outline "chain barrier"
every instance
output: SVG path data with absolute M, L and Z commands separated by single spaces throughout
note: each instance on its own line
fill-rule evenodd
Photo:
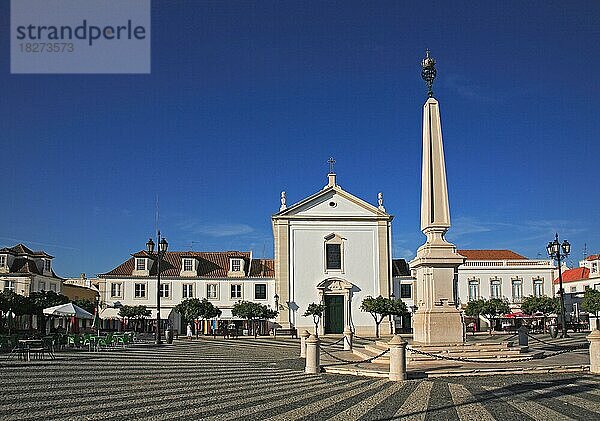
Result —
M 390 351 L 387 349 L 379 354 L 375 356 L 371 357 L 367 359 L 355 361 L 347 360 L 344 359 L 336 356 L 326 350 L 321 348 L 321 351 L 335 360 L 340 361 L 340 363 L 336 363 L 324 365 L 321 366 L 328 366 L 339 365 L 354 364 L 369 363 L 376 359 L 381 357 Z
M 332 343 L 329 343 L 321 340 L 320 343 L 324 346 L 333 346 L 338 344 L 345 339 L 343 335 L 341 338 L 336 341 Z
M 527 332 L 527 336 L 532 339 L 540 343 L 559 349 L 567 350 L 568 349 L 587 349 L 589 346 L 589 344 L 585 343 L 577 345 L 561 345 L 548 342 L 540 339 L 528 333 Z
M 498 363 L 502 363 L 521 362 L 530 361 L 536 359 L 544 359 L 558 355 L 586 348 L 586 346 L 576 346 L 565 349 L 549 354 L 537 355 L 520 359 L 516 361 L 512 361 L 494 360 L 489 359 L 484 360 L 478 359 L 473 359 L 461 357 L 453 357 L 436 354 L 420 351 L 410 347 L 407 347 L 407 351 L 423 355 L 438 359 L 463 362 L 488 363 L 493 364 Z

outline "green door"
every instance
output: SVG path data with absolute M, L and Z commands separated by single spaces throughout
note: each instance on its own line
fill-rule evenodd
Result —
M 326 334 L 333 333 L 343 333 L 344 307 L 344 297 L 341 295 L 325 295 L 325 307 L 324 330 Z

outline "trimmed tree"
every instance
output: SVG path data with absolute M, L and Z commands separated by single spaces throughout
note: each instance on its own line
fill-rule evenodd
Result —
M 179 304 L 174 307 L 174 310 L 179 313 L 185 325 L 192 322 L 196 319 L 200 317 L 203 312 L 203 303 L 197 298 L 193 298 L 184 300 Z
M 45 328 L 47 320 L 50 316 L 44 315 L 43 309 L 71 302 L 67 296 L 51 291 L 37 291 L 35 292 L 31 292 L 28 298 L 29 304 L 27 311 L 27 314 L 35 315 L 40 319 L 41 317 L 42 323 L 37 324 L 39 329 L 42 332 Z
M 596 318 L 596 329 L 600 329 L 600 320 L 599 316 L 600 312 L 600 291 L 595 289 L 588 288 L 585 292 L 583 299 L 581 304 L 583 309 L 589 313 L 593 313 Z
M 263 319 L 269 319 L 275 317 L 278 313 L 277 311 L 271 309 L 265 305 L 247 301 L 242 301 L 235 304 L 232 309 L 232 315 L 241 318 L 246 319 L 251 326 L 256 339 L 258 333 L 255 325 L 256 321 Z
M 503 300 L 498 298 L 494 298 L 489 300 L 484 299 L 474 300 L 469 302 L 465 310 L 465 315 L 472 317 L 477 317 L 482 316 L 489 320 L 489 333 L 492 334 L 493 325 L 492 320 L 500 315 L 506 314 L 510 312 L 510 307 L 507 300 Z
M 302 316 L 306 317 L 313 316 L 313 322 L 315 326 L 315 335 L 318 335 L 318 325 L 325 309 L 325 305 L 321 304 L 313 303 L 309 304 L 307 309 Z
M 151 316 L 151 310 L 147 309 L 147 307 L 143 305 L 137 306 L 124 306 L 120 308 L 119 312 L 119 316 L 126 319 L 134 321 L 134 330 L 137 331 L 140 321 L 147 318 Z
M 521 309 L 525 314 L 532 315 L 535 313 L 541 313 L 545 316 L 554 313 L 558 313 L 560 310 L 560 302 L 558 297 L 553 298 L 545 296 L 536 297 L 534 296 L 531 296 L 524 298 L 521 304 Z
M 380 325 L 384 318 L 388 316 L 399 316 L 409 313 L 406 304 L 400 300 L 394 300 L 389 298 L 385 298 L 380 295 L 376 298 L 369 296 L 366 297 L 361 304 L 360 309 L 371 314 L 375 322 L 375 329 L 376 337 L 380 338 L 379 329 Z
M 88 299 L 77 299 L 79 300 L 75 300 L 71 301 L 76 305 L 92 314 L 94 314 L 96 310 L 96 305 L 95 303 Z

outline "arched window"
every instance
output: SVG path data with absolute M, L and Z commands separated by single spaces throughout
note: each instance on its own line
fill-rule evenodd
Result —
M 523 294 L 522 285 L 523 280 L 519 278 L 515 278 L 513 279 L 512 280 L 512 298 L 514 303 L 520 303 L 522 300 L 522 292 Z
M 472 279 L 468 281 L 469 291 L 469 301 L 473 301 L 479 299 L 479 280 L 475 278 Z
M 490 280 L 490 298 L 495 299 L 499 299 L 502 297 L 501 292 L 501 279 L 497 278 L 493 278 L 491 279 Z

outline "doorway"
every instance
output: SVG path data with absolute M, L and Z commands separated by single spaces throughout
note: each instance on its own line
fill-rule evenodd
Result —
M 344 295 L 325 295 L 324 328 L 324 334 L 339 334 L 343 333 L 344 327 Z

